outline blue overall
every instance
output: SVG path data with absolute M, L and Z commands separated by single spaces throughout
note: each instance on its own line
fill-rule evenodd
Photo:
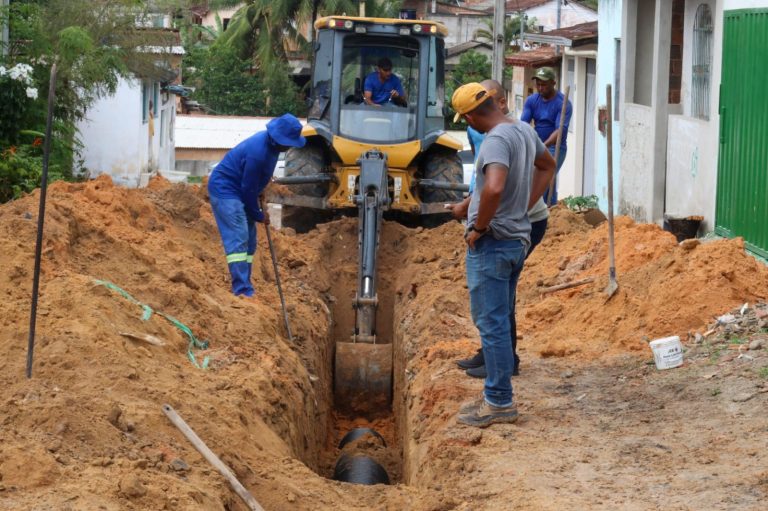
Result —
M 214 169 L 208 182 L 208 188 L 212 210 L 221 236 L 232 281 L 232 292 L 236 295 L 254 296 L 254 289 L 250 280 L 253 257 L 256 249 L 256 231 L 255 222 L 263 222 L 264 214 L 260 207 L 258 198 L 272 177 L 279 153 L 279 149 L 269 136 L 267 131 L 262 131 L 246 139 L 226 154 L 224 158 Z

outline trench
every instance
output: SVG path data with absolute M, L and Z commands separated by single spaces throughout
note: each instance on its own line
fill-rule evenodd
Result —
M 316 466 L 312 468 L 322 477 L 333 479 L 336 463 L 343 452 L 368 456 L 386 469 L 390 484 L 408 483 L 404 478 L 403 437 L 401 414 L 403 410 L 399 404 L 405 400 L 394 392 L 403 387 L 395 383 L 395 375 L 402 373 L 402 357 L 397 354 L 401 344 L 396 337 L 396 287 L 398 271 L 408 257 L 408 228 L 393 222 L 385 222 L 382 227 L 377 262 L 377 291 L 379 299 L 376 322 L 377 342 L 393 345 L 393 397 L 391 406 L 363 415 L 346 410 L 342 403 L 335 403 L 332 384 L 317 397 L 326 401 L 319 407 L 326 412 L 324 445 L 320 446 Z M 356 290 L 358 266 L 358 227 L 356 218 L 346 218 L 326 228 L 328 233 L 320 247 L 321 272 L 327 272 L 331 287 L 323 297 L 332 316 L 332 324 L 325 339 L 326 345 L 316 353 L 326 359 L 317 361 L 322 374 L 332 382 L 334 372 L 334 346 L 337 341 L 349 341 L 354 331 L 355 315 L 352 305 Z M 367 435 L 340 450 L 339 443 L 345 435 L 356 428 L 370 428 L 383 437 L 386 446 L 371 435 Z

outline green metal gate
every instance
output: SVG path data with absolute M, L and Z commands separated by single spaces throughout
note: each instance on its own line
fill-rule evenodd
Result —
M 744 9 L 724 12 L 722 75 L 720 89 L 720 138 L 716 214 L 716 233 L 729 237 L 742 236 L 746 242 L 747 248 L 764 257 L 768 256 L 768 9 Z

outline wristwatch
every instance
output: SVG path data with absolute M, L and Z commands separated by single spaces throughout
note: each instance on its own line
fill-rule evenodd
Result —
M 483 228 L 484 229 L 479 229 L 473 224 L 467 229 L 469 230 L 477 232 L 480 234 L 484 234 L 489 231 L 489 227 Z

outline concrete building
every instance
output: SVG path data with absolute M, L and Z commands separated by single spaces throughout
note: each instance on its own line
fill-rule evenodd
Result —
M 176 97 L 166 89 L 167 84 L 178 83 L 181 57 L 184 51 L 178 42 L 178 33 L 173 32 L 177 40 L 172 46 L 148 46 L 145 51 L 158 54 L 158 60 L 167 60 L 170 67 L 158 66 L 158 72 L 152 77 L 136 77 L 120 80 L 114 95 L 97 100 L 86 112 L 86 117 L 77 125 L 84 148 L 81 155 L 90 177 L 109 174 L 116 183 L 131 187 L 145 186 L 150 176 L 159 171 L 172 171 L 175 167 L 174 137 L 176 113 Z
M 768 54 L 763 35 L 768 32 L 768 0 L 624 0 L 622 4 L 621 95 L 622 105 L 620 211 L 642 221 L 661 222 L 665 215 L 683 216 L 700 215 L 704 217 L 702 229 L 732 236 L 743 236 L 749 247 L 761 254 L 768 254 L 768 153 L 757 147 L 765 147 L 767 100 L 748 84 L 761 83 Z

